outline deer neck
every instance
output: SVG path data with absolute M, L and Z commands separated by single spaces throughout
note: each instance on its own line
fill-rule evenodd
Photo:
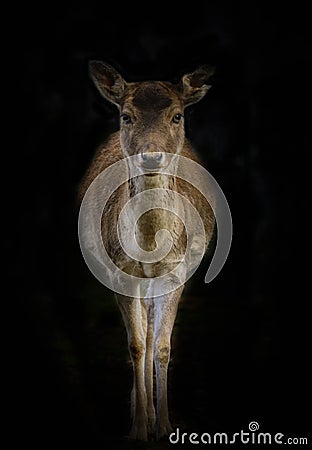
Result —
M 139 201 L 146 211 L 145 213 L 141 215 L 137 223 L 136 232 L 136 237 L 139 244 L 144 250 L 149 251 L 154 250 L 156 246 L 155 235 L 161 229 L 171 230 L 177 217 L 171 212 L 167 210 L 173 209 L 174 201 L 174 192 L 175 180 L 173 176 L 158 175 L 144 175 L 130 179 L 130 197 L 135 197 L 139 196 Z

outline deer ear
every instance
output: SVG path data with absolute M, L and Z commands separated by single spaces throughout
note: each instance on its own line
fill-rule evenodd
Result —
M 91 78 L 95 84 L 100 93 L 109 101 L 119 106 L 123 97 L 127 84 L 120 74 L 111 66 L 107 64 L 100 61 L 89 61 L 89 73 Z
M 206 84 L 210 76 L 214 75 L 214 68 L 209 66 L 202 66 L 192 73 L 187 74 L 182 77 L 180 84 L 180 88 L 182 92 L 182 96 L 184 103 L 185 107 L 201 100 L 205 95 L 211 86 Z

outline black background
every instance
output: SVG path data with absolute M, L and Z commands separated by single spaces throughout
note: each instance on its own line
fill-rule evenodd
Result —
M 111 5 L 90 3 L 17 7 L 12 23 L 17 46 L 18 101 L 14 104 L 15 141 L 17 145 L 12 160 L 18 194 L 13 196 L 8 208 L 14 218 L 10 236 L 4 243 L 13 257 L 8 266 L 13 309 L 9 336 L 14 361 L 11 392 L 13 436 L 32 445 L 65 442 L 72 446 L 83 442 L 90 448 L 99 444 L 107 448 L 130 448 L 138 446 L 123 438 L 129 430 L 129 394 L 131 387 L 131 373 L 127 354 L 125 332 L 111 294 L 96 281 L 83 262 L 78 243 L 76 189 L 98 144 L 118 126 L 117 110 L 99 97 L 88 77 L 87 63 L 91 59 L 102 59 L 114 65 L 128 81 L 158 79 L 175 81 L 202 63 L 216 66 L 211 88 L 204 100 L 188 109 L 186 134 L 225 193 L 232 211 L 234 231 L 231 253 L 221 274 L 209 286 L 203 283 L 206 267 L 202 266 L 185 293 L 173 338 L 173 358 L 170 370 L 169 401 L 173 424 L 188 432 L 247 431 L 250 420 L 259 422 L 261 431 L 281 432 L 288 436 L 308 436 L 309 342 L 309 260 L 308 241 L 310 200 L 309 196 L 310 164 L 308 156 L 311 124 L 309 93 L 311 52 L 308 9 L 300 6 L 260 2 L 228 3 L 215 1 L 165 4 L 149 2 L 136 7 L 131 3 Z M 18 214 L 13 216 L 18 198 Z M 166 443 L 152 445 L 166 448 Z

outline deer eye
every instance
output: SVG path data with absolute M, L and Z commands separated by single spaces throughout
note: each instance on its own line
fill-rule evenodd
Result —
M 130 115 L 129 115 L 125 113 L 122 113 L 120 117 L 122 122 L 126 124 L 128 124 L 132 123 L 132 119 L 131 119 Z
M 183 115 L 179 113 L 174 115 L 172 121 L 174 122 L 172 123 L 178 124 L 181 120 L 183 116 L 181 116 Z

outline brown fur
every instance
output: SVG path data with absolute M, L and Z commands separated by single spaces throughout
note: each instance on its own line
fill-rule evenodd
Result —
M 206 68 L 200 68 L 192 74 L 185 75 L 179 85 L 163 82 L 127 83 L 112 67 L 100 62 L 91 62 L 91 75 L 101 94 L 107 99 L 117 105 L 121 115 L 121 127 L 119 131 L 111 135 L 97 152 L 80 186 L 80 200 L 94 179 L 108 167 L 127 156 L 136 155 L 143 160 L 143 156 L 153 159 L 157 155 L 162 154 L 165 165 L 166 161 L 165 153 L 178 154 L 199 163 L 198 158 L 184 134 L 183 114 L 185 107 L 200 100 L 206 93 L 209 87 L 204 83 L 212 72 Z M 117 295 L 117 301 L 123 316 L 128 335 L 129 352 L 133 363 L 134 377 L 134 386 L 132 398 L 132 410 L 133 420 L 130 437 L 146 440 L 153 433 L 156 419 L 156 434 L 158 438 L 169 433 L 171 429 L 168 415 L 167 398 L 167 369 L 170 357 L 170 338 L 183 285 L 170 293 L 156 298 L 153 294 L 153 284 L 144 299 L 131 298 Z M 212 208 L 202 194 L 189 183 L 173 176 L 155 174 L 151 176 L 142 174 L 120 186 L 111 196 L 105 207 L 102 218 L 102 238 L 108 253 L 116 265 L 128 274 L 151 279 L 166 273 L 175 267 L 177 263 L 183 259 L 187 239 L 191 239 L 196 253 L 196 235 L 187 236 L 181 219 L 172 213 L 160 208 L 150 210 L 139 218 L 135 232 L 138 243 L 144 249 L 149 251 L 155 249 L 155 235 L 157 231 L 164 228 L 170 231 L 173 238 L 173 245 L 168 255 L 157 263 L 143 263 L 134 260 L 124 253 L 117 235 L 117 221 L 123 207 L 130 198 L 143 191 L 159 187 L 163 189 L 158 198 L 163 206 L 170 205 L 174 201 L 169 190 L 177 192 L 192 203 L 202 218 L 206 234 L 206 249 L 212 236 L 214 227 L 214 216 Z M 153 400 L 153 360 L 155 364 L 157 396 L 157 411 L 155 416 Z M 185 216 L 189 213 L 181 208 L 181 214 Z

